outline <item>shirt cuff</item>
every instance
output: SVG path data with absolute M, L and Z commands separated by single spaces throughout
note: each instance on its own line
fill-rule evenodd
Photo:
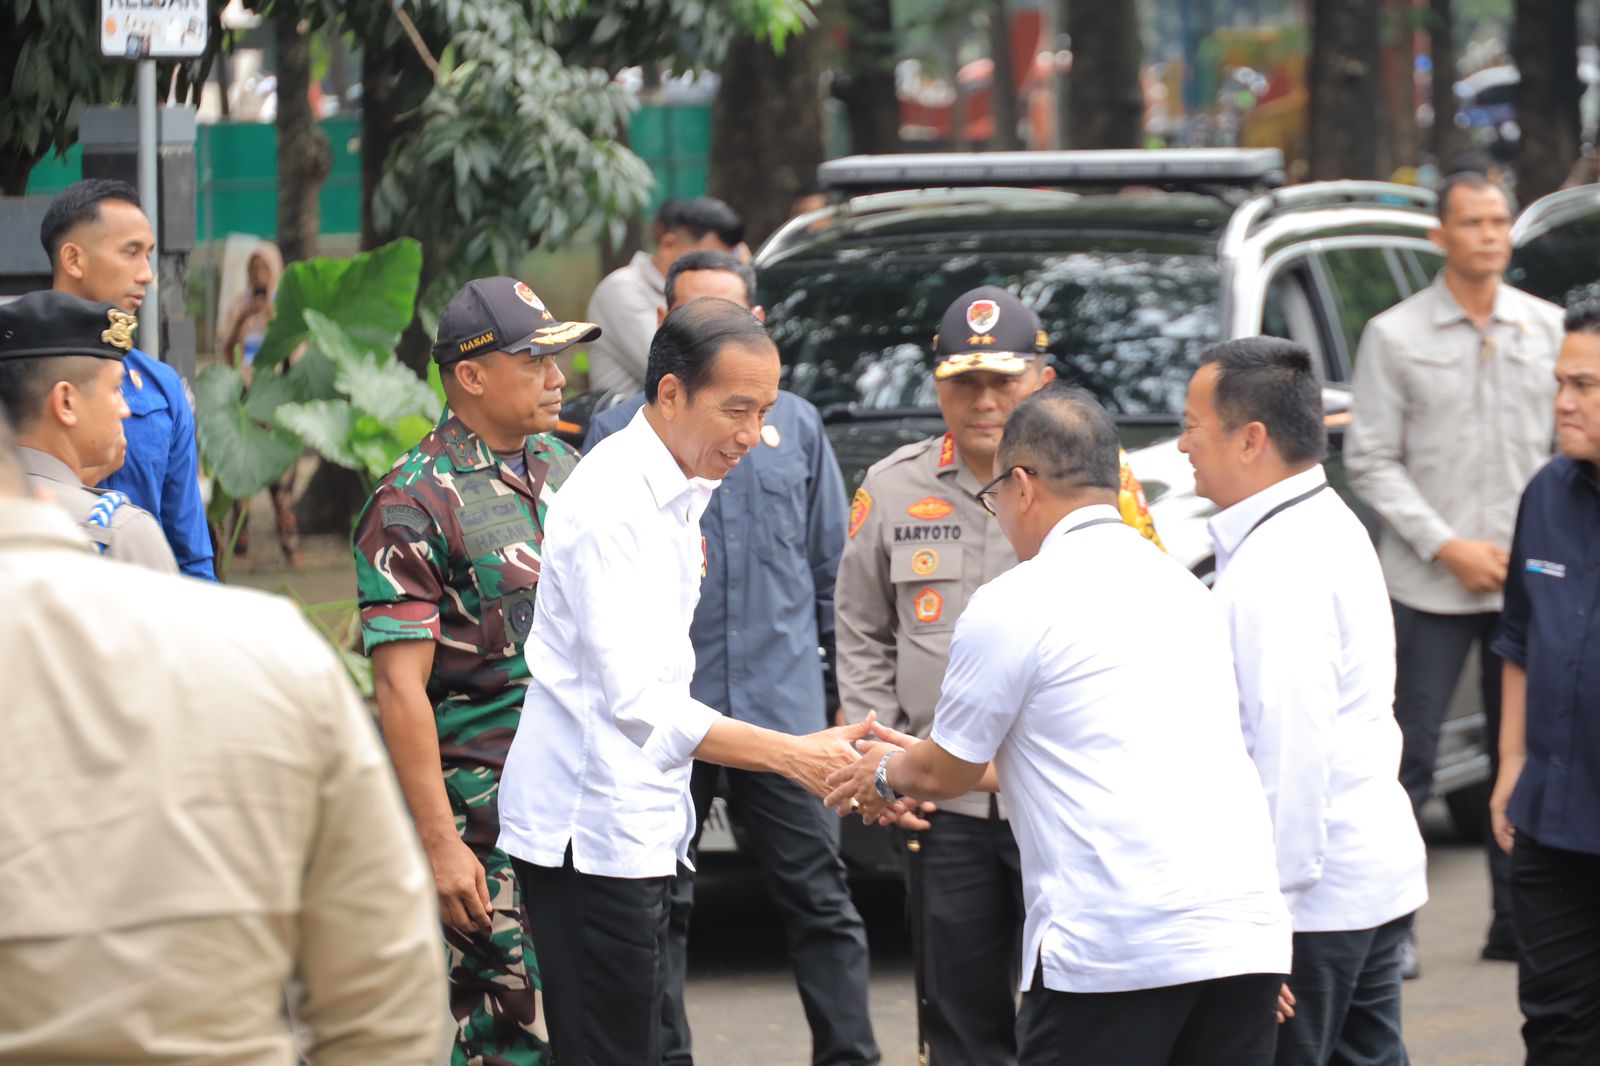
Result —
M 1490 649 L 1495 655 L 1525 670 L 1527 662 L 1526 647 L 1524 642 L 1502 634 L 1491 642 Z
M 363 607 L 360 612 L 360 621 L 364 647 L 369 654 L 377 646 L 391 642 L 409 640 L 438 640 L 442 634 L 439 608 L 437 604 L 412 601 L 384 604 Z
M 936 724 L 930 733 L 929 740 L 954 757 L 970 763 L 979 764 L 987 764 L 993 760 L 995 753 L 991 748 L 986 755 L 979 746 L 951 737 L 940 729 Z
M 1430 519 L 1419 523 L 1419 527 L 1409 539 L 1413 547 L 1426 562 L 1433 563 L 1445 544 L 1456 538 L 1455 532 L 1441 519 Z
M 714 723 L 723 717 L 719 712 L 692 698 L 687 700 L 682 709 L 652 729 L 649 737 L 642 749 L 645 758 L 660 771 L 664 772 L 688 763 Z

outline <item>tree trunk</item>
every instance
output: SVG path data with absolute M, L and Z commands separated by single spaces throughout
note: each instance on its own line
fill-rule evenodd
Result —
M 314 115 L 308 97 L 311 81 L 310 28 L 291 7 L 274 19 L 278 79 L 276 127 L 278 168 L 277 241 L 286 263 L 315 256 L 320 226 L 319 193 L 332 165 L 329 144 Z
M 1381 26 L 1382 98 L 1389 103 L 1378 111 L 1383 132 L 1378 173 L 1389 177 L 1397 168 L 1415 165 L 1417 161 L 1418 135 L 1414 83 L 1415 45 L 1410 18 L 1413 0 L 1385 0 L 1385 10 Z
M 837 81 L 834 92 L 845 108 L 852 153 L 892 153 L 900 150 L 900 115 L 895 83 L 896 56 L 892 8 L 889 0 L 844 0 L 843 7 L 848 33 L 848 48 L 844 61 L 844 76 Z
M 1071 38 L 1074 60 L 1070 78 L 1069 113 L 1070 147 L 1079 149 L 1139 147 L 1142 143 L 1144 103 L 1140 77 L 1143 55 L 1137 4 L 1112 0 L 1080 0 L 1069 5 L 1067 28 Z
M 396 97 L 398 74 L 389 50 L 375 40 L 362 49 L 361 154 L 361 250 L 371 250 L 384 243 L 387 235 L 379 231 L 372 213 L 374 194 L 383 175 L 388 156 L 399 134 Z
M 1312 49 L 1309 75 L 1310 109 L 1310 176 L 1313 181 L 1340 178 L 1376 179 L 1384 176 L 1380 170 L 1379 143 L 1368 117 L 1380 113 L 1380 20 L 1383 0 L 1312 0 Z
M 795 195 L 815 182 L 816 169 L 825 156 L 821 91 L 823 32 L 815 28 L 789 39 L 782 54 L 776 56 L 768 46 L 747 39 L 733 45 L 721 67 L 721 86 L 714 103 L 709 192 L 732 205 L 744 218 L 748 242 L 755 248 L 789 217 Z
M 1430 0 L 1431 12 L 1430 36 L 1432 69 L 1431 102 L 1434 115 L 1431 137 L 1431 150 L 1436 164 L 1442 169 L 1455 157 L 1467 149 L 1466 135 L 1456 123 L 1458 105 L 1454 90 L 1458 64 L 1453 13 L 1453 0 Z
M 1577 69 L 1577 0 L 1516 0 L 1513 35 L 1513 56 L 1521 76 L 1515 112 L 1521 133 L 1517 170 L 1517 197 L 1524 205 L 1559 188 L 1578 157 L 1581 132 L 1579 103 L 1582 91 Z
M 991 0 L 988 4 L 988 30 L 990 55 L 993 66 L 990 97 L 993 125 L 989 146 L 992 150 L 1015 150 L 1022 147 L 1017 130 L 1019 110 L 1010 29 L 1006 0 Z

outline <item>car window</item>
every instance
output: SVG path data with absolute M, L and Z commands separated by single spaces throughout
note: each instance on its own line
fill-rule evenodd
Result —
M 1444 259 L 1442 253 L 1425 251 L 1414 248 L 1403 248 L 1396 251 L 1404 267 L 1411 294 L 1420 291 L 1432 283 L 1434 278 L 1443 267 Z
M 1321 261 L 1325 276 L 1334 291 L 1335 315 L 1351 370 L 1362 334 L 1369 320 L 1399 302 L 1405 294 L 1395 268 L 1399 265 L 1385 248 L 1378 247 L 1329 248 L 1321 253 Z
M 1041 314 L 1058 374 L 1096 394 L 1114 413 L 1177 417 L 1201 351 L 1219 339 L 1220 274 L 1214 255 L 1191 242 L 1176 250 L 1141 242 L 1064 237 L 1041 240 L 1034 248 L 986 251 L 975 238 L 844 248 L 830 258 L 786 260 L 761 269 L 760 291 L 769 329 L 785 362 L 786 386 L 825 409 L 834 405 L 874 409 L 936 406 L 930 346 L 943 310 L 962 292 L 988 283 L 1014 291 Z
M 1265 294 L 1261 332 L 1265 335 L 1291 340 L 1308 348 L 1326 376 L 1328 371 L 1324 348 L 1306 278 L 1303 261 L 1294 261 L 1278 270 L 1268 285 Z
M 1600 218 L 1592 215 L 1567 221 L 1516 249 L 1507 279 L 1511 284 L 1534 295 L 1564 307 L 1578 299 L 1600 293 L 1600 263 L 1595 254 L 1600 244 Z

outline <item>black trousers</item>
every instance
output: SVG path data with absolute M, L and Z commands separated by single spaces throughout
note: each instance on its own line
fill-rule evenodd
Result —
M 1295 1015 L 1279 1028 L 1275 1066 L 1408 1066 L 1401 1025 L 1401 947 L 1410 925 L 1403 917 L 1379 927 L 1360 931 L 1294 933 L 1292 971 L 1288 983 L 1296 998 Z
M 670 877 L 623 879 L 582 874 L 574 870 L 569 846 L 562 869 L 548 868 L 513 859 L 526 904 L 540 964 L 546 1018 L 555 1060 L 565 1066 L 640 1066 L 658 1061 L 660 1053 L 660 1016 Z
M 1529 1066 L 1592 1066 L 1600 1061 L 1600 856 L 1547 847 L 1519 829 L 1512 854 L 1512 887 L 1516 934 L 1520 949 L 1518 996 L 1525 1021 L 1522 1030 Z
M 924 1019 L 930 1066 L 1010 1066 L 1017 1062 L 1016 1027 L 1016 987 L 1020 976 L 1021 940 L 1024 911 L 1018 848 L 1008 822 L 999 818 L 992 803 L 990 818 L 981 818 L 941 811 L 930 815 L 931 828 L 919 834 L 920 852 L 907 852 L 907 862 L 921 862 L 922 909 L 910 919 L 920 923 L 925 1004 Z
M 778 775 L 727 770 L 730 807 L 762 871 L 766 887 L 782 917 L 798 991 L 812 1033 L 812 1066 L 873 1066 L 881 1060 L 868 1012 L 869 956 L 865 926 L 851 899 L 839 850 L 839 818 L 800 786 Z M 694 898 L 694 874 L 681 865 L 671 895 L 663 1018 L 662 1066 L 692 1066 L 690 1032 L 684 1006 L 688 934 Z M 720 768 L 696 761 L 690 783 L 699 825 L 703 823 L 715 791 Z
M 1138 991 L 1109 993 L 1066 993 L 1045 989 L 1038 979 L 1024 997 L 1017 1024 L 1021 1066 L 1271 1066 L 1277 1034 L 1275 1003 L 1284 975 L 1254 974 Z
M 1478 646 L 1481 667 L 1480 686 L 1487 723 L 1491 783 L 1498 774 L 1501 709 L 1502 660 L 1488 649 L 1499 620 L 1498 612 L 1457 615 L 1430 614 L 1394 602 L 1397 643 L 1397 685 L 1395 713 L 1403 738 L 1400 779 L 1418 815 L 1429 796 L 1442 725 L 1473 644 Z M 1510 864 L 1507 856 L 1496 846 L 1491 833 L 1486 841 L 1495 922 L 1503 927 L 1510 922 Z

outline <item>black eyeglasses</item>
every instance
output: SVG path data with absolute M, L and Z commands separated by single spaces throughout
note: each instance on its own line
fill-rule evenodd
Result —
M 1031 476 L 1038 477 L 1038 472 L 1032 468 L 1020 466 L 1012 466 L 983 487 L 972 497 L 992 516 L 996 516 L 996 511 L 992 502 L 993 498 L 997 493 L 1000 485 L 1016 471 L 1021 470 Z

